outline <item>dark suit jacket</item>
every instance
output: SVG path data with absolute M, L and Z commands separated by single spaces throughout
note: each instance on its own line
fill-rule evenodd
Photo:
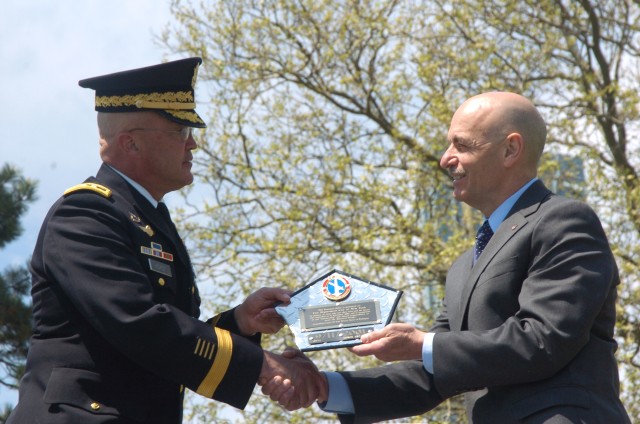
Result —
M 630 423 L 629 419 L 619 399 L 619 385 L 614 338 L 616 287 L 619 282 L 617 268 L 605 234 L 595 213 L 583 203 L 553 195 L 541 182 L 536 182 L 524 193 L 490 241 L 476 264 L 472 263 L 472 249 L 462 254 L 453 264 L 447 276 L 443 309 L 431 331 L 436 332 L 433 345 L 434 375 L 426 373 L 419 362 L 398 363 L 377 369 L 343 373 L 352 391 L 356 416 L 342 416 L 343 421 L 369 422 L 419 414 L 434 408 L 443 399 L 465 392 L 468 419 L 474 423 L 553 423 L 552 418 L 562 416 L 573 422 L 598 423 Z
M 33 334 L 28 355 L 26 373 L 20 384 L 19 401 L 9 420 L 10 424 L 103 423 L 109 422 L 130 423 L 176 424 L 181 422 L 184 387 L 242 409 L 251 395 L 261 369 L 262 355 L 258 336 L 251 339 L 239 336 L 232 310 L 225 312 L 206 323 L 198 320 L 200 300 L 188 254 L 173 225 L 165 220 L 151 204 L 113 170 L 103 164 L 96 177 L 86 181 L 104 185 L 113 191 L 109 196 L 90 190 L 73 190 L 54 204 L 44 221 L 32 258 Z

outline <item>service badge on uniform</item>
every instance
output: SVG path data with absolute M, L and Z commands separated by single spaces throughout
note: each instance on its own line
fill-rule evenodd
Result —
M 159 243 L 151 242 L 151 247 L 141 246 L 141 253 L 152 256 L 164 259 L 168 261 L 173 261 L 173 254 L 162 251 L 162 247 Z

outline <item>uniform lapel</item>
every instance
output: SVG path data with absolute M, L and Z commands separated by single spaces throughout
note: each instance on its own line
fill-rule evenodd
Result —
M 187 250 L 175 227 L 172 222 L 168 222 L 157 209 L 152 206 L 146 199 L 142 199 L 140 202 L 134 205 L 141 213 L 147 219 L 162 233 L 170 240 L 174 246 L 176 252 L 182 262 L 186 264 L 191 265 Z
M 171 223 L 166 222 L 158 210 L 143 196 L 107 165 L 103 164 L 96 175 L 98 181 L 106 185 L 132 205 L 136 212 L 146 220 L 154 231 L 159 231 L 169 239 L 172 243 L 176 253 L 182 262 L 191 267 L 191 263 L 185 246 L 175 229 L 171 228 Z

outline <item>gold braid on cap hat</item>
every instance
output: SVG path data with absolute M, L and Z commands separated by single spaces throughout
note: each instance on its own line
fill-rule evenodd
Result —
M 158 109 L 195 109 L 196 104 L 194 102 L 192 92 L 180 91 L 179 92 L 149 93 L 133 95 L 115 96 L 96 96 L 96 107 L 111 107 L 134 106 L 139 108 Z
M 164 112 L 176 118 L 187 121 L 197 123 L 201 123 L 203 122 L 198 116 L 195 112 L 191 111 L 166 110 L 165 110 L 164 111 Z

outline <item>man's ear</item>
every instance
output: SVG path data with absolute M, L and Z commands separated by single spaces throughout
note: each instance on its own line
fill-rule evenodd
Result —
M 138 147 L 134 139 L 129 132 L 120 132 L 117 137 L 117 144 L 120 150 L 126 153 L 129 153 L 134 151 L 138 151 Z
M 507 136 L 505 141 L 504 160 L 504 166 L 509 168 L 522 163 L 521 161 L 524 156 L 524 151 L 525 147 L 523 137 L 518 133 L 512 133 Z

